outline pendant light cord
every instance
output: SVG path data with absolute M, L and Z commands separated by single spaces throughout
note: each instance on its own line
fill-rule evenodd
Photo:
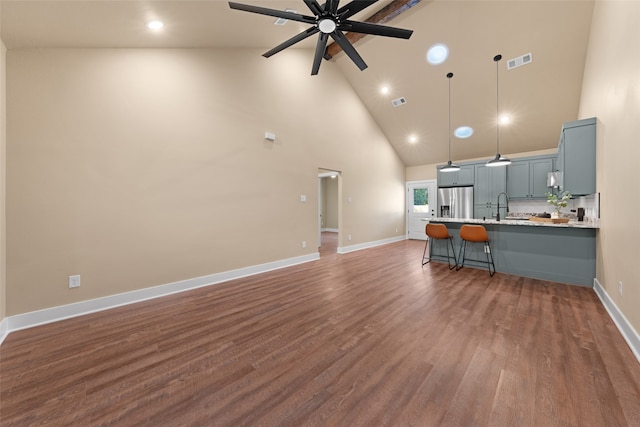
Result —
M 497 149 L 495 158 L 487 162 L 487 166 L 506 166 L 511 164 L 511 161 L 507 158 L 502 156 L 500 153 L 499 138 L 500 140 L 500 128 L 499 105 L 499 66 L 498 62 L 502 59 L 502 55 L 498 54 L 493 59 L 496 64 L 496 149 Z
M 496 63 L 496 116 L 497 124 L 496 122 L 497 136 L 497 153 L 500 154 L 499 143 L 499 137 L 500 133 L 499 128 L 500 123 L 499 112 L 499 66 L 498 64 L 502 57 L 501 55 L 497 55 L 493 58 Z
M 448 98 L 449 105 L 448 108 L 448 145 L 449 163 L 451 163 L 451 78 L 453 77 L 453 73 L 449 72 L 447 75 L 448 81 L 449 79 Z

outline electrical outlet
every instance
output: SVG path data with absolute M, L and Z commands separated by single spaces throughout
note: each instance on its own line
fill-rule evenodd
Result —
M 622 281 L 619 281 L 618 284 L 618 292 L 621 297 L 623 294 L 623 285 Z
M 307 244 L 306 241 L 302 241 L 302 248 L 306 248 Z
M 352 237 L 350 233 L 348 236 L 348 240 L 351 241 L 352 239 Z
M 484 248 L 484 252 L 488 254 L 490 253 L 490 247 L 486 246 Z
M 398 228 L 396 226 L 395 232 L 397 233 L 398 232 Z
M 71 275 L 73 276 L 69 276 L 69 279 L 68 284 L 69 288 L 76 288 L 80 287 L 81 281 L 81 276 L 79 275 Z

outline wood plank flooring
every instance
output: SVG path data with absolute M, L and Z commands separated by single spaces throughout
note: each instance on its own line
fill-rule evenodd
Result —
M 465 268 L 456 273 L 437 261 L 421 267 L 423 241 L 405 241 L 342 255 L 335 254 L 336 241 L 321 248 L 321 260 L 226 283 L 12 333 L 0 348 L 0 426 L 575 426 L 640 426 L 640 366 L 591 289 L 499 274 L 491 278 L 486 270 Z

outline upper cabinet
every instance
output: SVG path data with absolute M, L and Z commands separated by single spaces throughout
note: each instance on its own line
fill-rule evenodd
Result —
M 507 166 L 507 192 L 510 198 L 515 199 L 531 199 L 546 198 L 546 193 L 550 190 L 547 186 L 547 177 L 548 173 L 553 171 L 553 157 L 545 157 L 532 159 L 514 160 L 511 165 Z
M 592 194 L 596 192 L 596 117 L 572 122 L 564 123 L 558 149 L 558 156 L 555 168 L 563 174 L 563 183 L 560 190 L 569 192 L 575 196 Z
M 437 183 L 438 187 L 466 186 L 470 185 L 474 185 L 474 165 L 467 165 L 465 166 L 460 166 L 460 170 L 456 172 L 442 172 L 438 167 L 437 179 Z

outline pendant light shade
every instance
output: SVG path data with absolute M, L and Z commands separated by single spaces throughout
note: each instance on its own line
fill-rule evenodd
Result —
M 502 156 L 499 151 L 499 107 L 498 109 L 499 101 L 499 81 L 498 83 L 499 67 L 498 62 L 502 59 L 502 55 L 498 54 L 493 59 L 496 64 L 496 128 L 497 132 L 496 143 L 497 147 L 495 159 L 489 160 L 485 165 L 490 167 L 499 166 L 506 166 L 511 164 L 511 160 L 507 158 Z
M 452 163 L 451 158 L 451 78 L 453 77 L 453 73 L 449 72 L 446 76 L 449 81 L 449 110 L 448 115 L 449 113 L 448 132 L 448 146 L 449 158 L 448 162 L 446 166 L 440 169 L 441 172 L 452 172 L 459 171 L 460 167 L 457 165 Z

